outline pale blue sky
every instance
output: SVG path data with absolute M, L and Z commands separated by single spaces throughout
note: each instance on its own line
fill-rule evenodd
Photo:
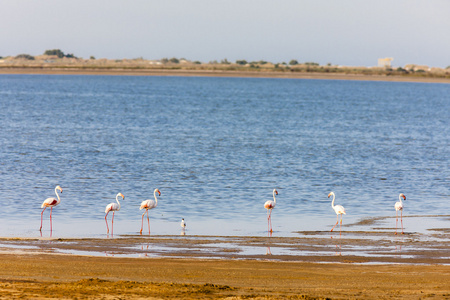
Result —
M 146 59 L 156 59 L 176 57 L 205 62 L 226 59 L 233 62 L 240 59 L 279 62 L 289 62 L 292 58 L 302 62 L 327 63 L 356 66 L 374 66 L 380 57 L 394 57 L 393 66 L 402 66 L 411 63 L 440 67 L 450 66 L 450 0 L 444 0 L 284 0 L 157 0 L 80 0 L 74 1 L 52 0 L 0 0 L 0 56 L 23 54 L 39 55 L 48 49 L 57 49 L 85 58 L 91 57 L 116 59 L 142 57 Z

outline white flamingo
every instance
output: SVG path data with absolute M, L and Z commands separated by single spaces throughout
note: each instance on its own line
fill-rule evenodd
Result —
M 112 211 L 113 211 L 112 221 L 111 226 L 112 224 L 111 234 L 113 234 L 113 223 L 115 211 L 119 211 L 121 207 L 120 204 L 119 199 L 119 195 L 124 201 L 125 197 L 122 193 L 118 193 L 116 196 L 116 202 L 118 203 L 111 203 L 106 206 L 105 211 L 106 215 L 105 216 L 105 220 L 107 228 L 107 233 L 109 233 L 109 229 L 107 220 L 107 216 L 111 210 Z
M 157 193 L 158 193 L 160 197 L 161 193 L 157 187 L 154 191 L 154 200 L 151 199 L 142 201 L 142 202 L 140 206 L 140 210 L 144 209 L 147 210 L 143 213 L 142 218 L 142 220 L 140 234 L 142 234 L 143 228 L 143 220 L 145 213 L 147 213 L 148 225 L 149 233 L 150 235 L 150 228 L 148 210 L 151 209 L 152 209 L 156 207 L 158 202 L 156 194 Z
M 273 232 L 272 227 L 271 217 L 272 209 L 275 208 L 276 204 L 276 200 L 275 195 L 278 195 L 278 193 L 276 189 L 274 189 L 273 192 L 273 200 L 269 200 L 265 202 L 264 207 L 265 208 L 267 209 L 268 230 L 269 232 Z
M 337 216 L 337 221 L 336 223 L 331 230 L 331 233 L 335 227 L 339 222 L 339 215 L 341 215 L 340 226 L 340 234 L 341 234 L 342 216 L 344 214 L 346 214 L 345 209 L 343 206 L 339 205 L 334 205 L 335 197 L 335 196 L 334 192 L 330 192 L 328 196 L 328 199 L 331 195 L 333 197 L 331 205 L 335 212 Z
M 41 222 L 40 231 L 42 231 L 43 214 L 46 208 L 49 207 L 51 208 L 50 217 L 50 223 L 51 229 L 50 229 L 52 232 L 52 208 L 60 203 L 61 200 L 58 193 L 57 194 L 58 189 L 62 194 L 63 190 L 58 184 L 55 189 L 55 193 L 57 197 L 57 199 L 52 197 L 45 199 L 41 206 L 43 209 L 41 213 Z
M 400 193 L 399 196 L 399 202 L 397 202 L 395 203 L 396 217 L 396 230 L 395 234 L 397 235 L 398 219 L 398 211 L 402 212 L 401 213 L 401 220 L 402 234 L 404 234 L 403 228 L 402 217 L 403 206 L 402 197 L 406 202 L 406 196 L 402 193 Z

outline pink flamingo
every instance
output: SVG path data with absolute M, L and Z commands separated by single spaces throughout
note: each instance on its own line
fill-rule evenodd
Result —
M 265 208 L 267 209 L 268 229 L 269 232 L 273 232 L 272 227 L 271 217 L 272 209 L 275 208 L 276 204 L 276 200 L 275 195 L 278 195 L 278 193 L 276 189 L 274 189 L 273 192 L 273 200 L 269 200 L 265 202 L 264 207 Z
M 404 234 L 403 228 L 402 217 L 403 206 L 402 197 L 406 202 L 406 196 L 402 193 L 400 193 L 399 196 L 399 202 L 397 202 L 395 203 L 396 217 L 396 230 L 395 235 L 397 235 L 398 219 L 398 211 L 402 212 L 401 213 L 401 220 L 402 234 Z
M 334 192 L 330 192 L 328 196 L 328 199 L 331 195 L 333 197 L 331 205 L 335 212 L 337 216 L 337 221 L 336 223 L 331 230 L 331 233 L 335 227 L 339 222 L 339 215 L 341 215 L 340 226 L 340 236 L 341 234 L 342 216 L 344 214 L 346 214 L 344 207 L 340 205 L 334 205 L 335 197 L 335 196 Z
M 151 209 L 152 209 L 156 207 L 158 202 L 156 194 L 157 193 L 158 193 L 160 197 L 161 193 L 157 187 L 154 191 L 154 200 L 150 199 L 150 200 L 143 200 L 140 206 L 140 210 L 144 209 L 147 210 L 143 213 L 142 218 L 142 220 L 140 234 L 142 234 L 143 228 L 143 219 L 146 212 L 147 214 L 147 216 L 149 233 L 150 235 L 150 228 L 148 210 Z
M 58 192 L 57 194 L 58 189 L 62 194 L 63 190 L 58 184 L 55 189 L 55 193 L 57 197 L 57 199 L 52 197 L 45 199 L 41 206 L 41 208 L 44 208 L 41 213 L 41 222 L 40 231 L 42 231 L 43 214 L 46 208 L 49 207 L 51 208 L 50 217 L 50 224 L 51 228 L 50 231 L 52 231 L 52 208 L 60 203 L 60 200 L 61 202 Z
M 107 216 L 110 211 L 113 211 L 112 221 L 111 226 L 112 224 L 111 234 L 113 234 L 113 225 L 114 215 L 115 211 L 119 211 L 121 206 L 120 207 L 119 196 L 122 197 L 122 198 L 124 201 L 125 197 L 122 193 L 118 193 L 116 196 L 116 200 L 117 204 L 115 203 L 111 203 L 106 206 L 105 211 L 106 215 L 105 216 L 105 220 L 107 228 L 107 233 L 109 233 L 109 229 L 107 220 Z

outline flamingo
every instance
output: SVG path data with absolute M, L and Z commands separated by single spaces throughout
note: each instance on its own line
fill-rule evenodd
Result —
M 187 225 L 183 217 L 180 224 L 180 225 L 184 231 L 186 229 L 186 225 Z
M 397 235 L 398 219 L 398 211 L 402 212 L 401 213 L 401 220 L 402 234 L 404 234 L 403 229 L 402 216 L 403 206 L 402 197 L 406 202 L 406 196 L 402 193 L 400 193 L 399 196 L 399 202 L 397 202 L 395 203 L 396 217 L 396 230 L 395 235 Z
M 57 194 L 58 189 L 62 194 L 63 190 L 58 184 L 55 189 L 55 193 L 57 197 L 57 199 L 52 197 L 45 199 L 41 206 L 41 208 L 44 208 L 41 213 L 41 222 L 40 231 L 42 231 L 43 214 L 46 208 L 49 207 L 51 208 L 50 217 L 50 221 L 51 229 L 50 229 L 52 232 L 52 208 L 60 203 L 61 200 L 58 193 Z
M 344 214 L 346 214 L 344 207 L 340 205 L 334 205 L 335 197 L 335 196 L 334 192 L 330 192 L 328 196 L 328 199 L 331 195 L 333 197 L 331 205 L 335 212 L 337 216 L 337 221 L 336 223 L 331 230 L 331 233 L 335 227 L 339 222 L 339 215 L 341 215 L 340 226 L 340 234 L 341 234 L 342 216 Z
M 158 202 L 156 194 L 157 193 L 158 193 L 160 197 L 161 193 L 157 187 L 154 191 L 154 196 L 155 200 L 153 200 L 151 199 L 142 201 L 141 205 L 140 206 L 140 210 L 144 209 L 147 210 L 143 213 L 142 218 L 142 220 L 140 234 L 142 234 L 143 228 L 143 220 L 145 213 L 147 213 L 148 225 L 149 233 L 150 235 L 150 228 L 148 210 L 151 209 L 152 209 L 156 207 Z
M 109 233 L 109 229 L 107 220 L 107 216 L 111 210 L 112 211 L 113 211 L 112 221 L 111 226 L 112 224 L 111 234 L 113 234 L 113 223 L 115 211 L 119 211 L 121 206 L 120 207 L 119 196 L 122 197 L 123 201 L 125 198 L 125 197 L 122 193 L 118 193 L 116 196 L 116 200 L 117 204 L 115 203 L 111 203 L 106 206 L 105 211 L 106 215 L 105 216 L 105 220 L 107 228 L 107 233 Z
M 268 229 L 268 231 L 271 232 L 273 232 L 272 227 L 271 216 L 272 210 L 276 205 L 276 200 L 275 195 L 278 195 L 278 193 L 276 189 L 274 189 L 273 192 L 273 201 L 271 200 L 266 201 L 263 207 L 267 209 Z

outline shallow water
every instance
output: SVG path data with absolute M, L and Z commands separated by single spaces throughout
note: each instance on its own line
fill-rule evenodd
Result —
M 63 187 L 62 202 L 53 211 L 53 235 L 66 237 L 101 236 L 105 235 L 104 208 L 121 191 L 126 197 L 114 223 L 115 234 L 134 234 L 139 231 L 141 220 L 140 201 L 153 197 L 153 189 L 158 187 L 162 193 L 157 208 L 151 211 L 152 234 L 179 234 L 181 217 L 186 219 L 189 233 L 200 235 L 264 235 L 267 226 L 264 202 L 272 198 L 272 188 L 278 188 L 277 206 L 272 214 L 275 234 L 287 236 L 302 230 L 328 230 L 337 220 L 327 196 L 330 191 L 336 192 L 336 203 L 346 207 L 344 226 L 367 217 L 396 215 L 393 206 L 400 192 L 406 194 L 404 216 L 448 214 L 450 175 L 448 164 L 450 153 L 450 85 L 440 84 L 278 79 L 88 76 L 0 75 L 0 191 L 2 195 L 0 217 L 0 236 L 39 236 L 40 206 L 43 200 L 54 195 L 54 187 L 58 184 Z M 46 210 L 43 235 L 49 236 L 48 212 Z M 411 231 L 415 225 L 405 220 L 405 229 Z

